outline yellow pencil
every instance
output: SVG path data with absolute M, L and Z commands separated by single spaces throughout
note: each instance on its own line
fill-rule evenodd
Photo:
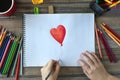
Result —
M 106 2 L 110 4 L 112 4 L 112 2 L 108 0 L 103 0 Z
M 115 3 L 109 6 L 109 8 L 111 8 L 119 4 L 120 4 L 120 0 Z

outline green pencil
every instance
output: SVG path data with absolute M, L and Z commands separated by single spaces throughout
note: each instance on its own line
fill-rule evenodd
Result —
M 18 49 L 16 58 L 14 64 L 11 74 L 13 76 L 15 72 L 17 62 L 18 54 L 19 53 L 22 46 L 22 37 L 19 43 L 19 48 Z
M 3 69 L 2 74 L 7 74 L 9 70 L 11 64 L 14 56 L 15 54 L 15 52 L 17 48 L 18 42 L 16 37 L 12 45 L 12 46 L 8 55 L 8 57 L 6 61 L 5 65 Z

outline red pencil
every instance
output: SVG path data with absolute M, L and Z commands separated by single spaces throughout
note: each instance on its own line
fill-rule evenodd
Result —
M 102 32 L 101 34 L 103 39 L 105 43 L 107 49 L 109 53 L 111 58 L 112 58 L 112 61 L 117 62 L 117 60 L 112 50 L 111 50 L 109 45 L 106 39 L 104 34 Z
M 108 57 L 110 62 L 112 62 L 112 59 L 109 53 L 109 51 L 104 40 L 102 36 L 102 33 L 99 29 L 98 34 L 98 35 L 103 44 L 104 48 L 105 48 L 106 54 Z
M 18 80 L 19 76 L 20 65 L 20 61 L 21 57 L 20 52 L 18 55 L 18 59 L 17 64 L 15 76 L 15 80 Z

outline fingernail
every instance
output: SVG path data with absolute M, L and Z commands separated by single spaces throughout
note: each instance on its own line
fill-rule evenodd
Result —
M 82 58 L 84 55 L 84 53 L 81 53 Z

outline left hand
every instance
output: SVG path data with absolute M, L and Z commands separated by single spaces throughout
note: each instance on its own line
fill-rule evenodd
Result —
M 87 77 L 91 80 L 109 80 L 109 77 L 110 75 L 106 70 L 101 62 L 98 58 L 94 53 L 91 53 L 87 51 L 81 54 L 81 55 L 85 61 L 85 62 L 81 60 L 79 60 L 79 62 L 81 65 L 83 70 Z M 110 80 L 112 80 L 111 78 Z
M 46 80 L 45 79 L 50 72 L 52 71 L 52 72 L 48 78 L 47 80 L 57 80 L 58 74 L 59 74 L 60 66 L 58 62 L 54 60 L 49 61 L 42 69 L 41 67 L 41 70 L 42 80 Z

